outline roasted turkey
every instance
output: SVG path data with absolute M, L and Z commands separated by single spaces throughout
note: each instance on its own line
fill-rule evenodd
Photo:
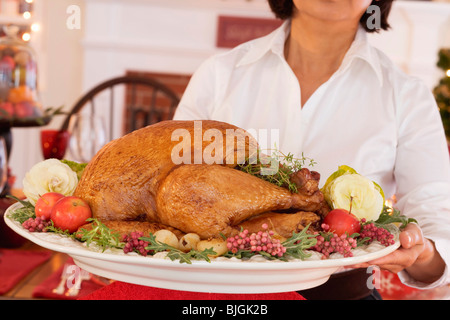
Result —
M 317 225 L 322 217 L 329 209 L 318 187 L 319 174 L 304 168 L 293 174 L 290 180 L 297 184 L 299 192 L 295 193 L 237 169 L 237 160 L 244 153 L 247 159 L 257 147 L 257 141 L 245 131 L 227 123 L 207 120 L 199 122 L 189 121 L 165 121 L 140 129 L 111 142 L 102 148 L 87 166 L 73 195 L 80 197 L 89 203 L 94 217 L 117 230 L 124 233 L 140 228 L 153 231 L 166 228 L 177 231 L 177 235 L 193 232 L 198 234 L 203 239 L 219 236 L 220 233 L 226 236 L 234 235 L 243 227 L 250 231 L 259 230 L 264 222 L 283 237 L 288 237 L 295 231 L 301 230 L 308 224 Z M 212 139 L 205 139 L 205 132 L 209 137 L 212 129 L 216 140 L 219 133 L 226 142 L 226 133 L 233 132 L 236 137 L 236 143 L 221 143 L 221 148 L 211 149 Z M 213 163 L 205 157 L 197 157 L 204 154 L 213 156 L 215 160 L 222 159 Z M 184 159 L 180 164 L 179 158 Z

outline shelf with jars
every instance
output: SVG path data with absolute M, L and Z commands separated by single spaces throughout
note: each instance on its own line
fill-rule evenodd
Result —
M 36 0 L 0 0 L 0 36 L 4 36 L 3 28 L 4 26 L 13 25 L 19 27 L 18 36 L 25 41 L 29 41 L 31 38 L 31 33 L 36 30 L 39 26 L 35 21 L 34 15 L 35 8 L 34 8 Z
M 11 129 L 17 127 L 32 127 L 43 126 L 49 122 L 50 118 L 43 109 L 40 102 L 38 87 L 37 57 L 35 52 L 26 38 L 24 39 L 22 31 L 28 25 L 3 24 L 0 40 L 0 142 L 4 141 L 6 148 L 6 160 L 8 160 L 12 145 L 12 134 Z M 0 201 L 2 201 L 4 195 L 9 193 L 9 184 L 7 183 L 4 188 L 0 188 Z M 5 21 L 0 20 L 0 25 Z
M 31 39 L 32 32 L 38 31 L 39 26 L 35 21 L 35 7 L 37 0 L 0 0 L 0 129 L 4 129 L 7 127 L 22 127 L 27 126 L 42 125 L 43 121 L 42 119 L 43 114 L 42 109 L 39 103 L 37 83 L 37 63 L 36 54 L 33 48 L 28 43 Z
M 43 115 L 42 108 L 39 102 L 37 82 L 37 68 L 36 55 L 33 49 L 24 41 L 18 37 L 19 27 L 13 25 L 2 28 L 6 36 L 0 38 L 0 125 L 21 126 L 27 126 L 35 124 L 37 119 L 41 119 Z

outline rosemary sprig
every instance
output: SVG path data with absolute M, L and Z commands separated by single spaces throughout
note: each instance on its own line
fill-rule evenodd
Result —
M 9 218 L 15 221 L 17 221 L 21 224 L 30 218 L 35 218 L 35 207 L 28 201 L 22 200 L 16 197 L 11 195 L 7 195 L 6 197 L 17 201 L 22 204 L 22 207 L 18 208 L 11 212 L 9 216 Z
M 287 255 L 297 259 L 303 260 L 310 257 L 312 253 L 306 253 L 305 250 L 309 249 L 314 246 L 317 242 L 317 234 L 311 234 L 306 232 L 309 228 L 310 224 L 309 224 L 298 233 L 293 233 L 292 237 L 283 242 L 282 244 L 286 249 L 285 256 Z
M 167 257 L 173 261 L 179 259 L 181 264 L 182 263 L 192 264 L 192 259 L 197 260 L 204 260 L 210 262 L 209 255 L 215 255 L 216 253 L 211 247 L 202 251 L 192 250 L 186 253 L 176 248 L 164 243 L 158 241 L 154 235 L 151 232 L 148 237 L 140 237 L 139 239 L 147 242 L 150 244 L 144 249 L 153 251 L 154 253 L 167 251 Z
M 54 224 L 52 220 L 50 220 L 50 225 L 46 227 L 45 231 L 47 232 L 51 232 L 63 235 L 70 238 L 75 239 L 76 239 L 76 233 L 71 233 L 67 230 L 63 230 L 54 226 Z

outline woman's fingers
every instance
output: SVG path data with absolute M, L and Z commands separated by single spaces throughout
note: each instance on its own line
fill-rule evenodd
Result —
M 413 246 L 418 245 L 423 245 L 424 241 L 424 239 L 422 231 L 419 227 L 419 226 L 413 223 L 407 225 L 405 229 L 400 233 L 399 238 L 402 247 L 406 249 L 412 248 Z
M 415 263 L 415 262 L 424 249 L 424 242 L 425 240 L 423 236 L 422 231 L 416 224 L 410 224 L 399 234 L 399 240 L 401 245 L 399 249 L 385 256 L 368 262 L 355 265 L 352 267 L 359 268 L 366 268 L 372 265 L 376 265 L 383 269 L 388 270 L 392 272 L 397 273 Z

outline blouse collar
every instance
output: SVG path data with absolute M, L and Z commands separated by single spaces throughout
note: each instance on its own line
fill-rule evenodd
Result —
M 245 44 L 247 47 L 247 51 L 238 62 L 236 66 L 237 67 L 253 63 L 263 58 L 266 53 L 271 52 L 284 59 L 284 48 L 285 42 L 290 32 L 290 20 L 286 20 L 281 26 L 266 36 L 256 39 Z M 339 72 L 345 71 L 351 64 L 354 59 L 360 59 L 368 63 L 375 73 L 381 86 L 383 85 L 383 81 L 382 70 L 378 53 L 376 49 L 371 46 L 367 38 L 366 31 L 360 26 L 353 42 L 346 54 L 338 71 Z

